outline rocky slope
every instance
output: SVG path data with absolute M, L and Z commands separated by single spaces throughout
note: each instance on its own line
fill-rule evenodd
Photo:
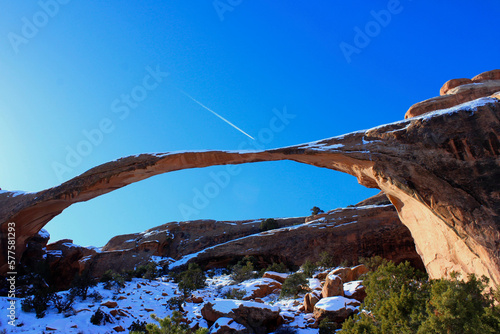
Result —
M 256 152 L 229 152 L 219 151 L 153 154 L 144 154 L 121 159 L 101 165 L 61 185 L 38 193 L 24 194 L 0 192 L 0 218 L 2 237 L 2 245 L 6 245 L 8 222 L 15 222 L 17 227 L 18 258 L 21 256 L 26 240 L 37 233 L 47 222 L 73 203 L 88 200 L 113 190 L 158 174 L 183 169 L 216 165 L 235 164 L 264 161 L 290 160 L 349 173 L 357 178 L 360 184 L 381 189 L 395 206 L 401 220 L 410 230 L 428 272 L 432 278 L 446 276 L 452 271 L 485 275 L 495 284 L 500 284 L 500 171 L 499 164 L 500 142 L 500 94 L 473 100 L 496 89 L 484 93 L 480 85 L 472 85 L 465 88 L 459 84 L 451 90 L 457 94 L 466 89 L 469 102 L 460 105 L 465 100 L 458 94 L 445 99 L 446 103 L 432 103 L 420 112 L 418 118 L 409 113 L 406 120 L 307 144 Z M 5 247 L 2 246 L 0 273 L 7 272 Z M 477 76 L 490 80 L 499 78 L 497 69 Z

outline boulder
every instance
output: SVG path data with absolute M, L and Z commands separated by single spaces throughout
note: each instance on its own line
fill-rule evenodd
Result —
M 449 108 L 484 97 L 489 96 L 500 90 L 500 80 L 493 80 L 495 81 L 476 82 L 469 84 L 461 85 L 447 91 L 447 95 L 440 96 L 429 99 L 415 104 L 409 108 L 405 115 L 406 119 L 415 117 L 435 111 Z
M 104 306 L 108 308 L 116 308 L 118 306 L 117 302 L 113 301 L 107 301 L 102 303 L 101 302 L 101 306 Z
M 209 323 L 214 323 L 220 318 L 228 318 L 232 319 L 249 330 L 255 332 L 256 334 L 267 333 L 276 329 L 281 324 L 280 310 L 279 308 L 255 302 L 226 299 L 216 299 L 215 301 L 206 303 L 201 310 L 201 313 L 204 319 Z
M 500 80 L 500 70 L 498 69 L 494 69 L 496 70 L 492 70 L 481 73 L 472 78 L 472 81 L 475 82 L 479 82 L 491 80 Z
M 448 94 L 448 91 L 452 89 L 461 85 L 472 83 L 472 80 L 467 78 L 461 78 L 459 79 L 452 79 L 448 81 L 442 86 L 440 90 L 440 96 Z
M 221 317 L 209 328 L 210 334 L 245 334 L 250 332 L 242 325 L 238 323 L 232 319 L 231 318 Z
M 283 285 L 279 282 L 270 278 L 262 278 L 254 280 L 248 281 L 241 284 L 247 292 L 243 299 L 244 300 L 250 300 L 258 298 L 263 298 L 273 293 L 278 293 Z
M 308 293 L 305 295 L 303 304 L 305 313 L 311 313 L 314 311 L 314 307 L 317 302 L 321 299 L 321 295 L 322 294 L 317 291 L 313 291 L 313 292 Z
M 286 279 L 286 278 L 290 275 L 285 273 L 281 273 L 270 271 L 264 273 L 263 278 L 269 278 L 277 281 L 283 284 Z
M 365 274 L 369 272 L 369 268 L 364 265 L 365 264 L 361 264 L 351 268 L 351 270 L 352 276 L 351 276 L 349 281 L 353 281 L 357 280 L 361 277 L 360 276 Z M 348 281 L 344 281 L 347 282 L 349 282 Z
M 332 270 L 325 270 L 327 271 L 320 272 L 314 275 L 313 278 L 317 279 L 321 281 L 327 280 L 326 279 L 326 278 L 331 271 Z
M 327 277 L 322 289 L 321 294 L 323 298 L 337 296 L 344 296 L 343 283 L 341 278 L 331 272 Z
M 341 268 L 336 268 L 328 273 L 327 277 L 324 279 L 328 280 L 328 276 L 330 275 L 334 275 L 339 276 L 342 281 L 343 282 L 347 282 L 352 281 L 352 269 L 349 267 L 339 267 Z
M 361 302 L 363 302 L 366 295 L 365 287 L 363 286 L 362 281 L 351 281 L 353 282 L 344 283 L 343 287 L 344 291 L 344 296 L 348 298 L 357 300 Z
M 318 323 L 322 320 L 327 317 L 333 321 L 337 323 L 341 323 L 354 313 L 357 313 L 359 307 L 361 303 L 355 300 L 346 298 L 341 296 L 334 297 L 329 297 L 321 299 L 315 306 L 313 315 L 316 320 L 316 323 Z

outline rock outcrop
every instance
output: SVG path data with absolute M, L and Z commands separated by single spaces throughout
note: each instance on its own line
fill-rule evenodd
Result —
M 171 267 L 182 265 L 188 262 L 195 262 L 206 268 L 225 267 L 235 258 L 247 256 L 252 256 L 263 263 L 267 261 L 282 262 L 290 266 L 300 266 L 308 259 L 316 262 L 322 252 L 328 252 L 339 263 L 346 261 L 356 263 L 360 257 L 368 257 L 379 255 L 398 263 L 402 261 L 409 261 L 417 268 L 424 269 L 420 257 L 417 253 L 409 230 L 399 220 L 395 208 L 390 205 L 354 207 L 333 210 L 326 213 L 324 217 L 299 225 L 281 228 L 251 235 L 205 249 L 195 254 L 191 254 L 180 260 L 173 263 Z
M 15 222 L 19 261 L 24 250 L 27 239 L 34 235 L 49 221 L 73 203 L 85 201 L 135 182 L 163 173 L 177 170 L 210 166 L 265 161 L 290 160 L 348 173 L 356 177 L 363 186 L 381 189 L 393 203 L 402 221 L 410 230 L 428 273 L 434 278 L 446 276 L 452 271 L 485 275 L 491 279 L 493 284 L 500 284 L 500 168 L 499 164 L 500 144 L 500 102 L 497 95 L 478 99 L 462 104 L 457 104 L 492 92 L 495 88 L 497 71 L 480 75 L 478 85 L 455 87 L 456 92 L 423 109 L 427 114 L 402 121 L 311 143 L 270 150 L 246 153 L 219 151 L 155 154 L 144 154 L 121 159 L 101 165 L 56 187 L 35 193 L 0 192 L 0 214 L 2 251 L 0 273 L 8 272 L 6 250 L 8 223 Z M 451 108 L 443 111 L 429 112 L 441 108 Z
M 451 107 L 480 98 L 489 96 L 499 91 L 500 91 L 500 70 L 492 70 L 478 75 L 471 79 L 462 78 L 460 79 L 452 79 L 445 83 L 440 90 L 440 96 L 429 99 L 418 103 L 410 107 L 405 116 L 405 118 L 409 118 L 419 116 L 434 111 Z

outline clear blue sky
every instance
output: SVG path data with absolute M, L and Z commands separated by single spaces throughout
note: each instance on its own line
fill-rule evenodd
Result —
M 139 153 L 207 149 L 236 149 L 254 144 L 270 148 L 312 141 L 399 120 L 413 103 L 438 95 L 440 86 L 450 78 L 468 77 L 500 67 L 499 21 L 500 1 L 471 2 L 393 1 L 211 1 L 94 1 L 42 0 L 38 2 L 2 1 L 0 18 L 0 188 L 10 190 L 37 191 L 54 186 L 104 162 Z M 332 171 L 289 162 L 242 165 L 226 184 L 210 190 L 217 194 L 188 215 L 180 210 L 192 206 L 197 189 L 202 193 L 214 174 L 225 171 L 226 167 L 182 171 L 155 177 L 67 209 L 46 226 L 54 241 L 67 237 L 79 244 L 101 246 L 114 235 L 137 232 L 171 221 L 190 219 L 242 219 L 307 215 L 314 204 L 326 210 L 355 203 L 377 192 L 360 186 L 353 177 Z M 182 90 L 254 137 L 253 141 L 187 97 Z M 282 113 L 284 109 L 294 117 L 282 124 L 274 118 L 277 110 Z M 83 152 L 79 158 L 66 159 L 71 150 Z M 84 134 L 94 134 L 91 143 Z

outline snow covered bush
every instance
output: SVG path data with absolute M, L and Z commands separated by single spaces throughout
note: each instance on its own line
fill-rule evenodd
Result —
M 51 297 L 51 301 L 54 306 L 58 311 L 58 313 L 62 313 L 68 311 L 72 308 L 74 301 L 75 296 L 70 293 L 62 295 L 58 294 L 53 294 Z
M 111 316 L 104 312 L 99 308 L 98 308 L 95 313 L 91 316 L 90 322 L 95 325 L 103 325 L 107 323 L 112 323 L 113 321 L 111 318 Z

